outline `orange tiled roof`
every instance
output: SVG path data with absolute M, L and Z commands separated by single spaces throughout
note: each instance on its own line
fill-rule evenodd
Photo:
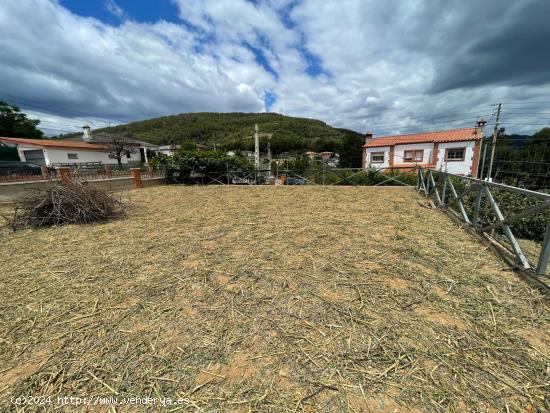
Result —
M 42 139 L 10 138 L 12 137 L 0 137 L 0 142 L 12 143 L 20 145 L 28 145 L 40 147 L 45 148 L 57 148 L 64 149 L 62 148 L 73 149 L 80 149 L 99 150 L 104 149 L 104 145 L 94 144 L 89 143 L 85 142 L 64 140 Z
M 476 133 L 476 128 L 464 128 L 461 129 L 438 131 L 414 134 L 402 135 L 387 136 L 376 138 L 362 146 L 367 148 L 374 147 L 392 146 L 398 144 L 420 143 L 437 142 L 454 142 L 476 140 L 481 139 L 481 136 Z

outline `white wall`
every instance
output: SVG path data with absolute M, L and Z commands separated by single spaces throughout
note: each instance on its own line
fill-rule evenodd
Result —
M 473 161 L 473 152 L 475 144 L 475 141 L 469 141 L 465 142 L 455 142 L 441 143 L 439 144 L 437 169 L 439 169 L 455 174 L 470 175 Z M 445 153 L 447 148 L 462 148 L 462 147 L 466 148 L 464 161 L 455 161 L 445 162 Z
M 415 165 L 413 164 L 423 165 L 431 163 L 434 144 L 432 143 L 413 143 L 411 144 L 395 145 L 394 154 L 394 164 L 408 164 Z M 404 157 L 405 151 L 409 150 L 424 150 L 423 159 L 421 162 L 405 162 Z
M 77 163 L 96 162 L 100 162 L 103 164 L 118 164 L 117 159 L 109 159 L 108 153 L 97 150 L 67 149 L 52 149 L 48 148 L 44 150 L 45 152 L 46 164 L 49 166 L 60 163 Z M 75 153 L 78 155 L 78 159 L 68 159 L 68 153 Z M 122 158 L 122 163 L 126 164 L 128 160 L 124 155 Z
M 389 167 L 389 161 L 390 147 L 373 147 L 371 148 L 366 148 L 364 156 L 366 157 L 365 162 L 366 167 L 381 168 L 385 168 Z M 379 152 L 384 152 L 384 163 L 371 163 L 371 153 L 376 153 Z
M 176 151 L 169 148 L 165 149 L 160 149 L 155 152 L 168 156 L 172 156 L 174 155 Z
M 16 144 L 20 160 L 24 162 L 28 160 L 24 156 L 24 151 L 31 151 L 42 150 L 44 154 L 44 158 L 47 166 L 58 163 L 75 163 L 96 162 L 100 162 L 103 164 L 118 164 L 118 160 L 109 158 L 108 153 L 98 150 L 71 149 L 69 148 L 64 149 L 58 148 L 46 148 L 42 149 L 35 146 L 27 146 L 17 145 Z M 130 161 L 141 162 L 141 157 L 139 148 L 136 148 L 136 153 L 131 153 L 129 159 L 124 156 L 121 158 L 122 164 L 126 164 Z M 75 153 L 78 155 L 78 159 L 68 159 L 68 153 Z M 8 144 L 8 146 L 16 146 L 14 145 Z

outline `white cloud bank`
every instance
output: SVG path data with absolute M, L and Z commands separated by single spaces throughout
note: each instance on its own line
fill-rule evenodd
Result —
M 87 119 L 99 125 L 110 120 L 118 122 L 184 112 L 263 111 L 266 91 L 277 96 L 271 110 L 289 115 L 317 118 L 336 126 L 380 133 L 470 125 L 477 115 L 491 115 L 493 102 L 519 102 L 533 108 L 550 108 L 550 104 L 540 103 L 550 91 L 550 72 L 543 70 L 549 59 L 540 46 L 550 39 L 550 32 L 540 16 L 548 15 L 550 3 L 543 0 L 528 0 L 504 6 L 498 0 L 433 2 L 428 0 L 385 0 L 300 1 L 268 0 L 253 3 L 245 0 L 175 0 L 182 23 L 141 23 L 126 19 L 124 11 L 113 0 L 107 3 L 111 12 L 121 17 L 121 24 L 115 27 L 92 18 L 75 15 L 54 0 L 22 0 L 0 2 L 0 99 L 12 100 L 46 120 L 52 134 Z M 511 130 L 537 129 L 536 119 L 527 121 L 511 113 L 507 119 Z M 493 20 L 487 21 L 498 2 L 499 9 Z M 535 50 L 524 48 L 525 44 L 536 44 Z M 524 29 L 517 35 L 518 24 Z

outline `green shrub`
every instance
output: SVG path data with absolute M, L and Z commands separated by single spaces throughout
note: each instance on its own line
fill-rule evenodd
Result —
M 227 175 L 219 179 L 224 182 L 233 177 L 246 175 L 254 170 L 246 158 L 238 154 L 234 156 L 230 156 L 223 152 L 219 151 L 208 151 L 200 152 L 183 150 L 177 152 L 173 157 L 160 160 L 160 165 L 166 172 L 166 178 L 169 183 L 195 183 L 199 182 L 206 183 L 211 182 L 213 178 L 217 178 L 223 174 Z

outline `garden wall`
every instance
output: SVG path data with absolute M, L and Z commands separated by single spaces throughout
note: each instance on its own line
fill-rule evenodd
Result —
M 46 188 L 50 181 L 44 180 L 43 181 L 21 182 L 0 183 L 0 203 L 7 203 L 15 201 L 18 198 L 26 195 L 34 190 Z M 127 176 L 129 177 L 123 177 L 108 179 L 89 180 L 85 181 L 98 187 L 110 191 L 117 191 L 131 189 L 135 188 L 134 177 Z M 144 187 L 164 185 L 164 178 L 142 178 L 142 182 Z

